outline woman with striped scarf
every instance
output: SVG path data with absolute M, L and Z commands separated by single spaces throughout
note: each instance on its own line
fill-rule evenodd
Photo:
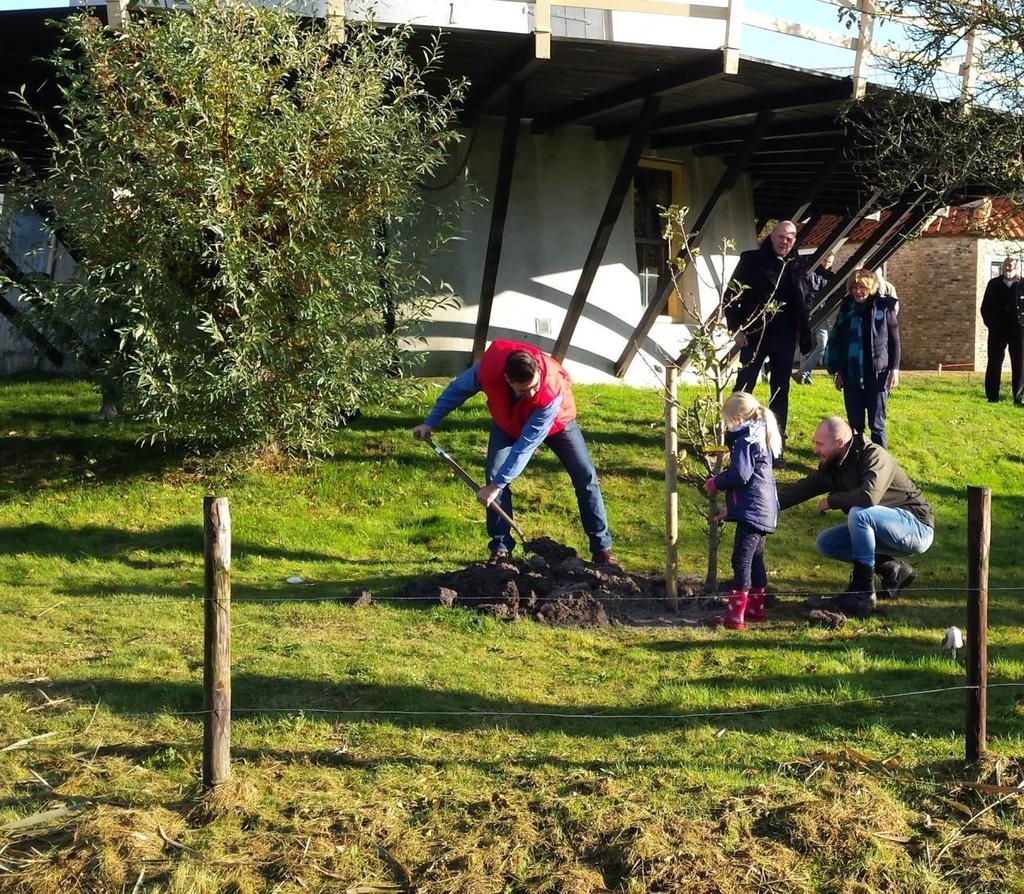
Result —
M 865 421 L 871 432 L 871 441 L 887 449 L 886 415 L 889 392 L 898 384 L 901 353 L 901 346 L 895 299 L 877 294 L 878 283 L 875 275 L 864 267 L 851 272 L 847 285 L 848 294 L 842 302 L 826 348 L 824 363 L 829 373 L 835 376 L 836 388 L 843 391 L 848 424 L 861 435 L 866 432 Z

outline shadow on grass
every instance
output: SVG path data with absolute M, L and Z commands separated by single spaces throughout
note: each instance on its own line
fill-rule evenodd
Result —
M 114 527 L 93 525 L 71 528 L 37 523 L 28 525 L 0 527 L 0 555 L 28 554 L 71 561 L 86 558 L 105 560 L 119 560 L 134 567 L 158 567 L 159 563 L 148 564 L 145 560 L 131 559 L 130 554 L 138 551 L 149 553 L 188 553 L 201 556 L 204 542 L 202 525 L 181 524 L 150 531 L 128 531 Z M 339 556 L 305 550 L 294 550 L 234 540 L 231 547 L 235 554 L 293 561 L 348 561 Z
M 834 737 L 836 730 L 857 731 L 877 725 L 896 735 L 945 736 L 962 722 L 965 695 L 959 690 L 888 700 L 865 699 L 845 704 L 820 704 L 838 691 L 839 703 L 864 692 L 873 695 L 960 686 L 960 678 L 933 670 L 896 670 L 774 677 L 754 676 L 729 681 L 726 677 L 700 681 L 710 697 L 688 705 L 659 700 L 615 707 L 597 703 L 552 704 L 493 696 L 458 689 L 438 690 L 422 686 L 298 679 L 240 673 L 232 676 L 232 712 L 237 720 L 258 718 L 267 721 L 302 715 L 332 719 L 339 723 L 374 722 L 412 729 L 467 730 L 511 729 L 524 733 L 555 731 L 578 737 L 630 737 L 710 725 L 758 734 L 776 730 L 795 734 Z M 57 679 L 47 685 L 50 698 L 69 697 L 102 705 L 115 714 L 131 715 L 143 712 L 154 716 L 202 710 L 201 682 L 129 681 L 110 678 Z M 1020 718 L 1016 717 L 1018 690 L 1008 688 L 989 691 L 989 732 L 1000 736 L 1020 728 Z M 764 688 L 765 700 L 739 705 L 714 695 L 730 687 Z M 3 692 L 35 693 L 30 683 L 0 688 Z

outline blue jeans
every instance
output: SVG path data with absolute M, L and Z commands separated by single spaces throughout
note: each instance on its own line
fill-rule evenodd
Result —
M 802 379 L 810 379 L 812 373 L 817 367 L 826 349 L 830 330 L 828 326 L 819 326 L 813 331 L 814 345 L 810 353 L 804 355 L 799 367 L 798 376 Z
M 934 534 L 933 529 L 922 522 L 907 510 L 877 506 L 865 508 L 854 508 L 850 510 L 846 524 L 828 529 L 819 534 L 816 544 L 818 551 L 826 557 L 874 566 L 876 549 L 884 554 L 908 556 L 922 554 L 931 546 Z
M 592 553 L 611 547 L 612 540 L 608 527 L 606 513 L 596 471 L 580 429 L 574 419 L 563 430 L 546 438 L 544 442 L 552 451 L 569 474 L 575 490 L 582 526 L 588 536 Z M 486 464 L 486 479 L 488 484 L 501 468 L 516 440 L 492 424 L 489 441 Z M 490 536 L 489 548 L 493 552 L 497 550 L 511 551 L 514 545 L 508 523 L 495 512 L 488 510 L 486 517 L 487 531 Z M 513 511 L 511 489 L 507 486 L 501 490 L 497 499 L 503 509 L 511 516 Z

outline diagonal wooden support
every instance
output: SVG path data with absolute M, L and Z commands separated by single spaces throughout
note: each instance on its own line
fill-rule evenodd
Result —
M 786 219 L 797 221 L 806 213 L 831 179 L 843 159 L 845 151 L 845 145 L 839 144 L 832 155 L 823 164 L 818 173 L 808 186 L 805 192 L 790 214 L 786 215 Z
M 28 321 L 20 310 L 8 301 L 6 297 L 0 295 L 0 314 L 8 320 L 15 331 L 33 345 L 37 352 L 55 366 L 59 368 L 63 366 L 64 360 L 63 354 L 49 342 L 47 338 Z
M 490 225 L 473 345 L 473 362 L 479 361 L 485 349 L 502 247 L 516 153 L 523 95 L 522 85 L 518 84 L 511 89 L 508 106 L 506 111 Z
M 823 211 L 818 210 L 813 212 L 806 222 L 800 228 L 794 248 L 801 247 L 807 235 L 811 233 L 813 229 L 818 223 L 824 215 Z M 795 218 L 792 218 L 796 222 Z
M 580 317 L 631 184 L 650 131 L 650 124 L 661 103 L 660 97 L 652 96 L 645 100 L 636 129 L 628 144 L 585 261 L 575 291 L 568 307 L 552 353 L 555 358 L 561 362 L 565 357 L 574 331 Z
M 837 307 L 845 293 L 845 287 L 848 276 L 858 267 L 865 266 L 864 261 L 869 258 L 875 251 L 903 228 L 925 197 L 922 193 L 916 200 L 900 202 L 892 211 L 885 223 L 880 225 L 849 258 L 837 272 L 830 286 L 818 298 L 818 302 L 811 312 L 811 323 L 812 327 L 824 319 Z
M 872 210 L 881 196 L 881 192 L 877 189 L 865 201 L 856 212 L 841 220 L 813 254 L 808 266 L 808 272 L 813 272 L 819 265 L 822 259 L 831 253 L 835 252 L 849 234 Z
M 718 183 L 699 214 L 686 237 L 686 245 L 676 257 L 681 258 L 699 246 L 721 200 L 731 192 L 748 165 L 762 139 L 775 117 L 775 111 L 766 111 L 758 115 L 742 152 L 735 157 L 723 173 Z M 646 338 L 658 315 L 663 312 L 674 286 L 673 279 L 669 277 L 649 304 L 616 363 L 615 375 L 621 378 L 638 352 L 640 343 Z
M 849 98 L 851 87 L 849 78 L 809 88 L 800 88 L 774 94 L 755 96 L 734 101 L 709 104 L 700 108 L 667 114 L 656 119 L 653 126 L 655 130 L 664 130 L 727 120 L 757 114 L 767 109 L 781 111 L 843 100 Z M 627 135 L 631 128 L 620 125 L 612 125 L 597 129 L 597 138 L 604 139 Z
M 503 92 L 517 84 L 525 83 L 546 60 L 537 56 L 532 36 L 509 54 L 498 68 L 500 75 L 488 80 L 482 80 L 473 84 L 466 98 L 461 116 L 461 124 L 466 127 L 474 127 Z
M 596 95 L 587 97 L 536 117 L 532 124 L 532 131 L 537 135 L 585 118 L 615 109 L 627 104 L 675 89 L 697 85 L 719 78 L 724 74 L 723 55 L 719 52 L 711 54 L 708 58 L 676 67 L 664 72 L 617 87 Z

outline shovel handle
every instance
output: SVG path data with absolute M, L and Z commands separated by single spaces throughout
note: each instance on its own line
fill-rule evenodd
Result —
M 460 478 L 476 493 L 481 489 L 480 485 L 445 451 L 434 442 L 432 438 L 428 436 L 425 441 L 428 445 L 456 474 Z M 527 539 L 522 531 L 509 514 L 494 500 L 486 507 L 492 510 L 510 525 L 510 526 L 525 544 Z

